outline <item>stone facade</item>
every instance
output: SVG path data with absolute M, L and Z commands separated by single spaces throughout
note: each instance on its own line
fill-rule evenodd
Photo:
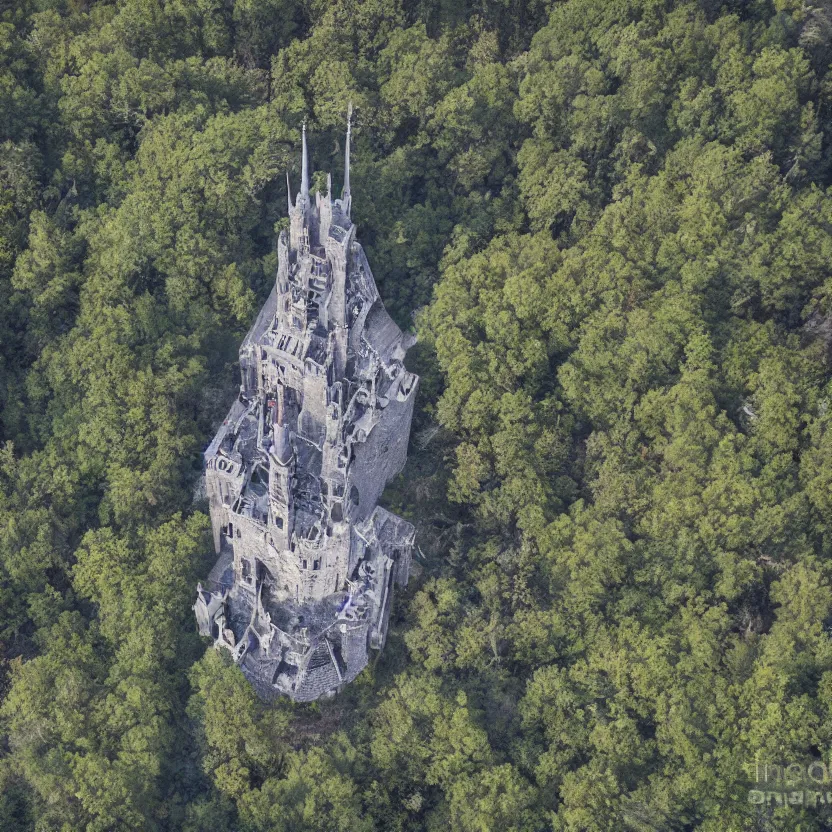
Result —
M 394 583 L 407 584 L 414 536 L 414 526 L 376 505 L 386 483 L 403 469 L 418 379 L 402 363 L 410 342 L 385 311 L 350 217 L 351 201 L 349 178 L 350 127 L 348 123 L 344 188 L 340 200 L 318 194 L 310 199 L 308 159 L 304 126 L 301 188 L 294 205 L 289 201 L 290 228 L 278 238 L 278 269 L 274 289 L 240 348 L 241 392 L 204 455 L 214 543 L 219 558 L 206 583 L 198 585 L 194 609 L 201 635 L 213 637 L 216 646 L 228 649 L 263 699 L 283 694 L 303 702 L 340 690 L 367 665 L 369 650 L 384 646 Z

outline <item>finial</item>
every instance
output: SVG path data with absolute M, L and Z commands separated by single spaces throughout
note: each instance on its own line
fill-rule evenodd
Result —
M 291 189 L 288 168 L 286 172 L 287 192 L 288 208 L 290 215 L 293 208 L 292 204 L 291 193 Z
M 347 214 L 349 216 L 351 204 L 350 181 L 350 146 L 351 132 L 352 102 L 350 101 L 348 105 L 346 141 L 344 184 L 342 192 L 342 203 Z
M 308 155 L 306 137 L 306 119 L 304 118 L 302 129 L 302 172 L 301 195 L 303 199 L 308 200 L 309 194 L 309 182 L 308 159 Z

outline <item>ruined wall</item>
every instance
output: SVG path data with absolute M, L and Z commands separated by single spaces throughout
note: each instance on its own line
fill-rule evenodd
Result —
M 400 473 L 406 462 L 409 434 L 402 434 L 399 425 L 410 424 L 416 395 L 415 382 L 411 394 L 402 402 L 392 395 L 385 409 L 387 413 L 373 428 L 364 442 L 355 445 L 355 459 L 350 467 L 347 498 L 356 506 L 352 516 L 355 521 L 363 521 L 371 514 L 388 482 Z M 358 503 L 354 499 L 357 491 Z

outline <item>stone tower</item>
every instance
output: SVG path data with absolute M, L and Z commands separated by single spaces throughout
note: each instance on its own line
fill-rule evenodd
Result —
M 350 126 L 348 117 L 344 187 L 340 199 L 331 199 L 331 179 L 327 195 L 310 198 L 308 157 L 304 124 L 301 187 L 293 206 L 289 197 L 290 228 L 279 235 L 276 285 L 240 348 L 241 392 L 204 455 L 214 543 L 219 558 L 205 585 L 199 584 L 194 609 L 201 634 L 213 638 L 217 647 L 227 648 L 263 699 L 283 694 L 307 702 L 344 687 L 367 665 L 369 650 L 384 646 L 394 583 L 408 583 L 414 526 L 376 505 L 386 483 L 403 469 L 418 378 L 402 364 L 409 342 L 383 308 L 367 259 L 350 220 L 351 198 L 349 176 Z

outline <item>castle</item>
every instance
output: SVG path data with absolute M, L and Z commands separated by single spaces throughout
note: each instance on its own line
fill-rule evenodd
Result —
M 303 702 L 339 691 L 367 665 L 370 649 L 381 649 L 385 641 L 394 583 L 407 584 L 415 531 L 411 524 L 376 505 L 386 483 L 404 467 L 418 377 L 405 370 L 403 360 L 410 343 L 384 309 L 369 265 L 350 218 L 350 121 L 348 116 L 344 184 L 341 199 L 332 200 L 330 176 L 327 195 L 310 197 L 305 123 L 303 130 L 301 187 L 293 207 L 289 193 L 289 229 L 278 237 L 278 267 L 274 289 L 239 349 L 242 382 L 239 395 L 206 452 L 206 480 L 215 549 L 220 556 L 206 583 L 198 585 L 194 608 L 200 632 L 228 650 L 262 699 L 282 694 Z

